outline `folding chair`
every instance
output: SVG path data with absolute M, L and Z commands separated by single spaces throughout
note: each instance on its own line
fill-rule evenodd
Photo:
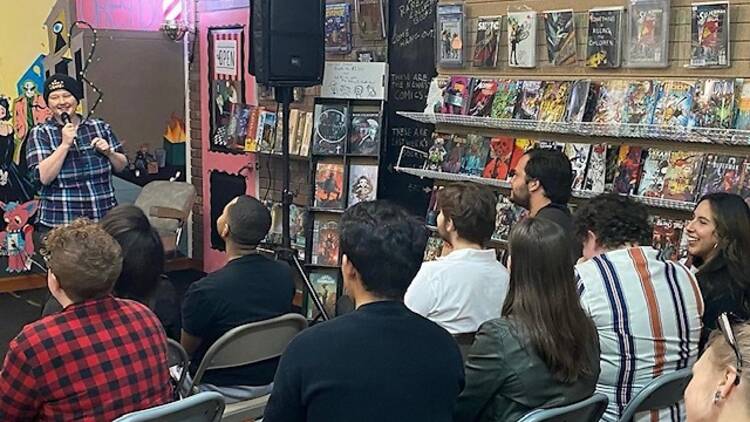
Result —
M 189 391 L 195 391 L 206 371 L 210 370 L 237 367 L 259 362 L 280 356 L 294 336 L 307 327 L 307 320 L 299 314 L 290 313 L 271 319 L 247 324 L 234 328 L 223 335 L 208 349 L 195 374 Z M 222 422 L 242 421 L 249 419 L 256 419 L 262 416 L 270 394 L 265 396 L 226 405 Z
M 172 181 L 153 181 L 144 186 L 134 204 L 142 209 L 148 217 L 151 224 L 159 233 L 162 239 L 166 256 L 176 253 L 182 233 L 195 201 L 196 195 L 195 187 L 191 183 Z
M 168 356 L 168 365 L 170 368 L 175 367 L 181 372 L 179 378 L 174 380 L 177 389 L 177 393 L 180 399 L 187 395 L 187 391 L 185 388 L 185 379 L 188 371 L 189 357 L 187 353 L 181 345 L 180 343 L 168 337 L 167 348 Z
M 222 416 L 225 406 L 223 397 L 219 393 L 211 392 L 203 392 L 182 400 L 127 414 L 116 419 L 114 422 L 216 422 L 221 421 Z
M 629 422 L 633 420 L 635 415 L 640 412 L 660 409 L 671 406 L 682 400 L 684 392 L 692 377 L 692 368 L 687 368 L 659 376 L 651 381 L 632 398 L 623 411 L 619 420 L 621 422 Z
M 545 409 L 538 409 L 524 415 L 518 422 L 598 422 L 608 406 L 608 399 L 604 394 L 596 393 L 589 398 L 582 401 L 565 406 Z

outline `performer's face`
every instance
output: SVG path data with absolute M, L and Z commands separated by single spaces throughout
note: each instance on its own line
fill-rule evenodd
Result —
M 70 115 L 74 114 L 79 102 L 69 91 L 62 89 L 51 92 L 48 99 L 48 107 L 53 113 L 55 117 L 59 119 L 62 113 L 67 113 Z

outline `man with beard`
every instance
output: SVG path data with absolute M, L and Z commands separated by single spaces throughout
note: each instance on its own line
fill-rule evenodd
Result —
M 434 261 L 424 263 L 406 293 L 404 302 L 411 310 L 428 318 L 444 328 L 453 335 L 475 333 L 481 324 L 488 320 L 500 317 L 500 311 L 506 295 L 509 279 L 508 270 L 497 260 L 495 249 L 484 249 L 495 228 L 497 198 L 490 189 L 471 183 L 465 182 L 449 185 L 437 192 L 437 222 L 438 232 L 450 252 Z
M 116 203 L 112 181 L 112 172 L 122 171 L 127 164 L 127 158 L 123 153 L 122 146 L 108 124 L 98 119 L 84 119 L 75 112 L 83 95 L 83 88 L 80 82 L 66 75 L 56 74 L 49 77 L 44 83 L 44 97 L 53 116 L 44 123 L 36 126 L 29 133 L 27 152 L 28 167 L 33 177 L 41 183 L 40 196 L 41 200 L 39 221 L 43 229 L 70 223 L 80 216 L 96 221 L 100 220 Z

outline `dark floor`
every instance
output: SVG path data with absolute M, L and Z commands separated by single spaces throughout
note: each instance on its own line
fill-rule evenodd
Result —
M 41 314 L 41 309 L 47 297 L 47 289 L 36 289 L 13 293 L 0 293 L 0 357 L 4 358 L 9 343 L 18 333 L 24 325 L 37 319 Z M 175 286 L 178 297 L 182 297 L 190 284 L 202 277 L 204 273 L 193 270 L 186 270 L 167 273 L 170 279 Z

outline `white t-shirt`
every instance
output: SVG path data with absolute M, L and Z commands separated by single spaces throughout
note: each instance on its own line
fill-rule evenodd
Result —
M 509 274 L 506 268 L 498 261 L 494 250 L 461 249 L 454 251 L 447 256 L 439 258 L 435 261 L 424 263 L 405 295 L 405 305 L 413 311 L 435 322 L 453 334 L 476 332 L 482 323 L 501 316 L 501 310 L 508 290 Z

